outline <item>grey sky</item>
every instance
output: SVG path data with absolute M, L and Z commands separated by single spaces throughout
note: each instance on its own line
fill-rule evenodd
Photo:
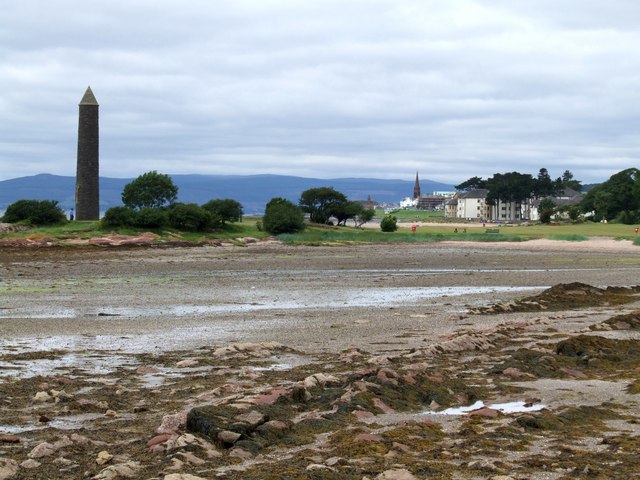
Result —
M 636 0 L 215 0 L 95 0 L 9 0 L 0 11 L 0 179 L 43 173 L 75 175 L 77 105 L 89 84 L 101 105 L 101 175 L 115 177 L 132 177 L 153 169 L 166 173 L 243 174 L 273 173 L 325 178 L 364 177 L 412 179 L 417 170 L 422 177 L 456 184 L 470 177 L 514 170 L 535 175 L 544 166 L 556 178 L 567 168 L 585 183 L 603 181 L 619 170 L 637 165 L 640 154 L 640 3 Z

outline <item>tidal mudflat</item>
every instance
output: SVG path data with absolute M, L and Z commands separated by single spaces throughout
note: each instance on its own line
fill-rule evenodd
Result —
M 634 286 L 640 283 L 640 251 L 622 243 L 552 242 L 545 244 L 457 244 L 290 247 L 276 243 L 186 248 L 4 248 L 0 256 L 0 479 L 139 478 L 149 479 L 274 478 L 344 479 L 383 478 L 540 478 L 622 478 L 639 471 L 640 297 Z

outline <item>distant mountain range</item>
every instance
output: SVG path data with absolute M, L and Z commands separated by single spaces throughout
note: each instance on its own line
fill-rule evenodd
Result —
M 275 175 L 228 176 L 224 175 L 170 175 L 178 188 L 178 202 L 202 204 L 212 199 L 231 198 L 240 202 L 246 214 L 263 213 L 265 204 L 273 197 L 282 197 L 297 203 L 302 192 L 310 188 L 323 187 L 332 187 L 346 195 L 351 200 L 365 200 L 369 197 L 379 203 L 397 203 L 402 199 L 413 194 L 414 181 L 359 178 L 322 179 Z M 0 212 L 15 201 L 22 199 L 47 200 L 57 200 L 63 209 L 67 210 L 75 206 L 75 177 L 46 174 L 24 177 L 0 181 Z M 112 207 L 121 205 L 121 194 L 125 185 L 134 179 L 100 177 L 100 209 L 104 211 Z M 436 191 L 453 191 L 452 185 L 426 180 L 420 180 L 422 194 L 429 194 Z

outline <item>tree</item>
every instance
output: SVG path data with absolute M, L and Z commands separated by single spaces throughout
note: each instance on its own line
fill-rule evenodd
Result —
M 538 208 L 540 219 L 541 222 L 546 224 L 550 223 L 552 217 L 555 211 L 556 205 L 551 198 L 547 197 L 540 201 Z
M 394 232 L 398 229 L 397 222 L 397 217 L 396 217 L 392 215 L 387 215 L 381 220 L 380 227 L 383 232 Z
M 557 179 L 556 182 L 558 184 L 559 190 L 563 190 L 569 188 L 579 192 L 583 189 L 580 181 L 574 179 L 573 173 L 568 170 L 565 170 L 560 178 Z
M 66 222 L 66 217 L 64 211 L 58 206 L 58 201 L 52 200 L 18 200 L 8 206 L 1 220 L 8 223 L 24 222 L 33 225 L 49 225 Z
M 556 186 L 550 176 L 546 168 L 540 168 L 535 184 L 534 193 L 537 198 L 542 198 L 554 195 L 556 192 Z
M 322 224 L 326 224 L 331 216 L 331 211 L 337 204 L 347 202 L 346 196 L 331 187 L 320 187 L 306 190 L 301 195 L 299 202 L 300 207 L 306 212 L 310 214 L 310 218 L 311 222 Z
M 177 198 L 178 188 L 167 174 L 161 174 L 155 171 L 150 171 L 138 177 L 124 187 L 122 194 L 122 201 L 125 206 L 138 210 L 142 208 L 158 208 L 175 202 Z
M 265 213 L 262 220 L 263 228 L 272 235 L 276 235 L 284 233 L 296 233 L 305 229 L 304 217 L 304 212 L 298 206 L 283 198 L 277 197 L 271 199 L 265 207 Z
M 604 219 L 610 221 L 617 218 L 624 223 L 633 223 L 640 218 L 640 170 L 636 168 L 629 168 L 613 175 L 605 182 L 588 191 L 580 205 L 582 212 L 594 212 L 596 220 Z
M 359 228 L 366 223 L 372 220 L 375 214 L 375 210 L 373 208 L 367 209 L 363 208 L 361 212 L 356 216 L 354 220 L 355 226 Z
M 346 225 L 347 220 L 351 219 L 355 219 L 364 209 L 360 203 L 352 201 L 347 201 L 333 204 L 329 210 L 329 214 L 337 219 L 337 225 Z
M 487 181 L 478 176 L 474 176 L 458 185 L 453 187 L 457 190 L 464 191 L 468 191 L 478 189 L 482 189 L 486 188 Z
M 201 206 L 206 210 L 217 215 L 221 220 L 223 225 L 227 222 L 236 222 L 241 220 L 243 213 L 242 205 L 238 201 L 231 199 L 213 199 Z

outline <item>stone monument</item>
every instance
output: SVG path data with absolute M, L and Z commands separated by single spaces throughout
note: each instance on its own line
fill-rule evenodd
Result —
M 88 87 L 79 105 L 79 117 L 75 203 L 75 220 L 99 220 L 99 105 L 90 87 Z

